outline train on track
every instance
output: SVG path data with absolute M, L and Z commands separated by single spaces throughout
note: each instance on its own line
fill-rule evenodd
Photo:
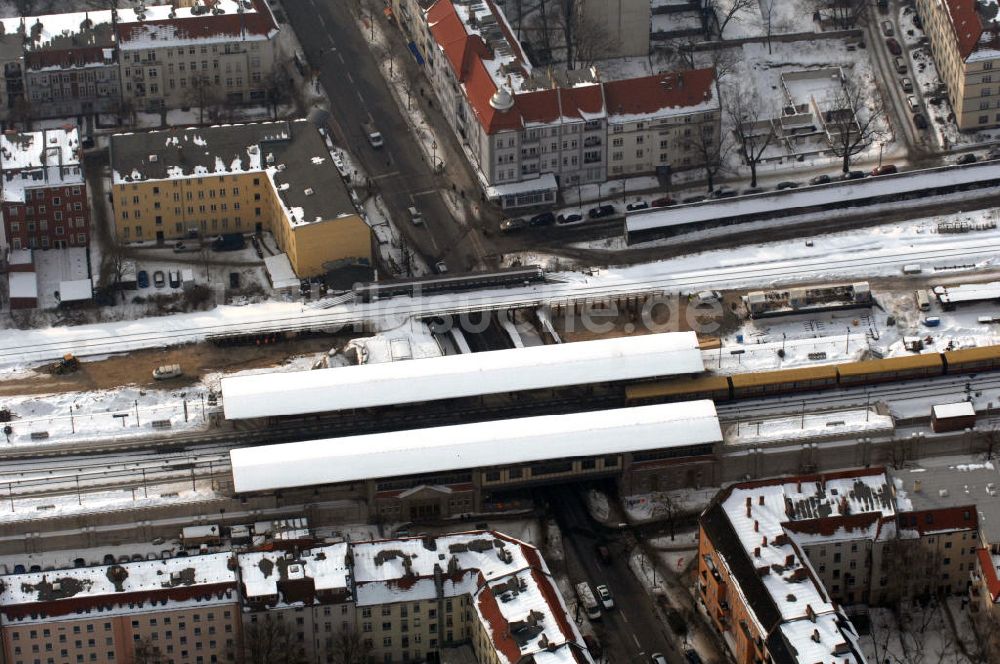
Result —
M 452 275 L 443 276 L 439 275 L 403 280 L 390 280 L 358 285 L 353 291 L 356 298 L 365 302 L 370 302 L 390 298 L 394 296 L 415 296 L 419 294 L 432 294 L 467 291 L 484 288 L 504 288 L 524 285 L 545 280 L 545 270 L 538 266 L 526 266 L 501 269 L 493 272 Z
M 1000 345 L 988 346 L 884 359 L 876 359 L 819 366 L 729 375 L 703 375 L 629 384 L 625 388 L 625 405 L 641 405 L 671 401 L 679 401 L 709 398 L 719 402 L 797 393 L 842 387 L 852 387 L 945 375 L 966 374 L 1000 369 Z

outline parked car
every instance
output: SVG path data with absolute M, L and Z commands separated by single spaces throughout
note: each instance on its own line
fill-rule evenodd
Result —
M 145 270 L 140 270 L 137 274 L 137 284 L 139 288 L 148 288 L 150 283 L 149 278 L 149 273 Z
M 29 571 L 30 573 L 34 573 L 41 572 L 42 570 L 42 566 L 37 564 L 34 564 L 29 567 Z
M 697 293 L 694 297 L 694 299 L 697 304 L 717 302 L 721 300 L 722 296 L 720 292 L 716 290 L 706 290 Z
M 583 215 L 580 213 L 572 213 L 568 214 L 561 214 L 556 217 L 556 223 L 560 225 L 570 224 L 579 222 L 583 220 Z
M 887 45 L 888 49 L 893 56 L 901 56 L 902 52 L 901 46 L 895 39 L 890 37 L 885 40 Z
M 533 227 L 549 225 L 555 222 L 555 213 L 548 211 L 532 216 L 529 220 L 528 224 Z
M 912 80 L 906 77 L 900 78 L 901 87 L 904 93 L 909 93 L 913 92 L 913 87 Z
M 501 221 L 499 228 L 502 233 L 509 233 L 518 231 L 523 229 L 529 224 L 523 219 L 516 218 L 514 219 L 505 219 Z
M 152 373 L 153 378 L 156 380 L 165 380 L 180 377 L 183 373 L 179 364 L 172 364 L 168 365 L 163 365 L 156 368 Z
M 928 129 L 928 123 L 924 115 L 917 113 L 919 114 L 914 114 L 913 118 L 915 126 L 919 129 Z
M 884 36 L 889 37 L 894 36 L 894 29 L 891 21 L 887 20 L 882 22 L 882 31 Z
M 843 181 L 847 181 L 866 178 L 867 174 L 863 171 L 856 170 L 848 172 L 842 175 L 840 179 Z
M 610 610 L 614 608 L 614 602 L 613 597 L 607 585 L 596 585 L 596 589 L 600 602 L 605 610 Z
M 682 203 L 688 204 L 699 203 L 706 200 L 706 196 L 701 195 L 697 196 L 693 196 L 682 199 Z
M 650 207 L 649 203 L 644 201 L 626 204 L 626 211 L 635 211 L 642 210 L 646 209 Z
M 217 236 L 213 241 L 212 246 L 212 251 L 221 252 L 236 251 L 241 250 L 246 246 L 245 237 L 240 233 L 228 233 Z
M 655 653 L 651 655 L 651 664 L 669 664 L 666 658 L 663 654 L 659 653 Z
M 918 101 L 915 96 L 909 94 L 906 98 L 907 105 L 911 113 L 916 113 L 920 111 L 920 106 Z
M 663 207 L 670 206 L 676 204 L 676 201 L 669 196 L 665 196 L 660 198 L 655 199 L 649 204 L 653 207 Z
M 78 557 L 74 559 L 73 563 L 75 568 L 81 568 L 87 566 L 86 559 Z
M 873 176 L 877 176 L 889 174 L 894 174 L 898 172 L 897 166 L 894 164 L 883 164 L 872 169 L 871 174 Z
M 792 189 L 799 187 L 799 185 L 797 182 L 787 181 L 782 181 L 776 186 L 776 190 L 781 191 L 781 190 Z
M 735 190 L 723 187 L 721 187 L 711 192 L 711 198 L 716 199 L 721 199 L 735 197 L 739 193 Z
M 439 274 L 446 274 L 448 271 L 448 267 L 444 261 L 439 261 L 435 263 L 434 268 L 435 272 Z
M 590 209 L 587 216 L 591 219 L 598 219 L 616 215 L 616 208 L 612 205 L 606 204 Z
M 168 279 L 170 287 L 175 289 L 181 287 L 181 281 L 180 272 L 177 270 L 170 270 L 168 273 Z
M 689 647 L 690 648 L 685 648 L 684 653 L 686 661 L 690 664 L 703 664 L 703 661 L 699 654 L 694 649 Z
M 610 550 L 607 545 L 603 544 L 598 544 L 595 546 L 595 550 L 600 561 L 605 564 L 610 564 L 612 561 L 612 556 Z
M 817 185 L 829 183 L 832 181 L 832 177 L 826 174 L 822 174 L 814 177 L 809 180 L 809 185 Z
M 422 225 L 424 222 L 421 212 L 414 206 L 408 207 L 408 212 L 411 222 L 415 225 Z
M 904 74 L 908 72 L 908 67 L 905 61 L 902 57 L 895 57 L 893 61 L 896 71 L 900 74 Z
M 165 276 L 163 270 L 158 270 L 154 272 L 153 279 L 154 284 L 156 288 L 162 288 L 165 286 L 166 282 Z
M 977 159 L 976 155 L 972 153 L 966 153 L 957 158 L 955 162 L 958 165 L 963 165 L 975 163 Z
M 14 574 L 23 574 L 27 571 L 24 565 L 22 564 L 15 564 L 13 570 Z
M 103 556 L 103 565 L 111 565 L 115 564 L 115 555 L 108 553 Z
M 179 241 L 174 244 L 173 249 L 174 253 L 191 253 L 200 251 L 200 246 L 195 245 L 194 243 L 190 243 L 183 241 Z

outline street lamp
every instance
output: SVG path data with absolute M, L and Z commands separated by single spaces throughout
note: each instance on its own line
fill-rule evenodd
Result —
M 884 146 L 884 141 L 880 141 L 882 142 L 879 142 L 879 150 L 878 167 L 880 168 L 882 164 L 882 154 Z
M 436 170 L 436 152 L 438 145 L 436 141 L 432 141 L 432 170 Z

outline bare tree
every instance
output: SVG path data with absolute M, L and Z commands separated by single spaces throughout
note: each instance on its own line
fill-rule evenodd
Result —
M 185 101 L 192 106 L 197 106 L 199 110 L 199 124 L 204 124 L 205 118 L 206 107 L 214 104 L 218 102 L 218 98 L 215 92 L 215 89 L 209 76 L 205 74 L 192 75 L 189 80 L 184 96 Z
M 576 65 L 585 69 L 591 67 L 596 61 L 612 57 L 620 46 L 619 42 L 610 36 L 606 28 L 598 24 L 589 17 L 583 14 L 577 13 L 575 17 L 577 24 L 572 32 L 575 42 L 573 50 L 576 60 Z
M 334 664 L 365 664 L 372 650 L 370 643 L 363 638 L 357 630 L 342 629 L 334 636 L 333 645 L 329 653 Z
M 978 432 L 979 442 L 979 449 L 984 455 L 986 459 L 993 459 L 995 455 L 1000 447 L 1000 429 L 994 424 L 990 429 Z
M 242 634 L 241 643 L 237 651 L 230 654 L 230 659 L 241 664 L 306 664 L 307 660 L 302 647 L 293 636 L 291 629 L 282 619 L 265 613 L 259 616 L 261 619 L 246 626 Z
M 684 137 L 683 141 L 684 149 L 693 154 L 693 160 L 701 165 L 705 173 L 708 192 L 714 191 L 715 179 L 725 167 L 725 161 L 732 147 L 732 143 L 728 134 L 718 136 L 714 126 L 709 124 L 691 127 L 689 136 Z
M 843 77 L 839 88 L 821 110 L 822 118 L 833 153 L 842 159 L 842 172 L 849 172 L 851 159 L 857 154 L 864 151 L 883 133 L 882 120 L 886 114 L 881 96 L 877 92 L 869 97 L 868 89 L 874 89 L 869 80 L 860 80 L 850 77 Z
M 292 99 L 292 89 L 291 82 L 287 75 L 280 71 L 273 71 L 267 78 L 265 82 L 268 103 L 271 107 L 271 111 L 272 119 L 278 119 L 278 109 L 281 104 L 289 103 Z
M 724 111 L 732 124 L 735 137 L 735 148 L 745 164 L 751 169 L 751 187 L 757 187 L 757 166 L 763 160 L 763 156 L 768 147 L 775 140 L 775 131 L 774 124 L 771 120 L 771 109 L 749 85 L 737 84 L 725 96 Z
M 101 272 L 101 283 L 110 290 L 119 292 L 123 303 L 125 299 L 124 291 L 121 286 L 129 260 L 127 254 L 125 246 L 116 238 L 112 238 L 110 245 L 105 251 L 102 257 Z
M 729 22 L 735 18 L 739 14 L 759 7 L 757 0 L 731 0 L 731 4 L 724 6 L 720 3 L 720 0 L 706 0 L 707 9 L 710 11 L 718 28 L 719 38 L 723 38 L 724 31 Z
M 869 0 L 816 0 L 816 12 L 820 15 L 821 19 L 832 22 L 836 28 L 843 30 L 852 29 L 861 23 L 866 16 Z
M 147 639 L 145 639 L 136 643 L 134 648 L 133 661 L 134 664 L 164 664 L 165 660 L 161 652 L 159 647 Z

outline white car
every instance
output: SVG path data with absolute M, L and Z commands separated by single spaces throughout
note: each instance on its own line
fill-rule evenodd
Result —
M 608 587 L 602 584 L 597 586 L 596 589 L 601 603 L 605 610 L 610 610 L 614 608 L 614 601 L 611 593 Z

